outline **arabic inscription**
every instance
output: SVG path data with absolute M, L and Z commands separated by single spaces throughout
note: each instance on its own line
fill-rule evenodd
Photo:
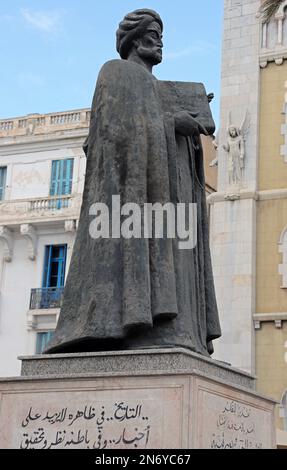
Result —
M 77 409 L 68 406 L 61 409 L 48 409 L 43 412 L 31 406 L 21 423 L 21 436 L 20 449 L 27 449 L 83 448 L 93 449 L 138 448 L 146 448 L 149 443 L 151 430 L 150 419 L 145 412 L 142 403 L 131 404 L 123 402 L 119 402 L 109 406 L 92 403 L 88 403 Z

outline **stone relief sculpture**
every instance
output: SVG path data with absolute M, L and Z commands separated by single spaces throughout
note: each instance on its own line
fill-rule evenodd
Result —
M 229 122 L 227 131 L 228 137 L 226 144 L 223 145 L 223 148 L 228 155 L 228 169 L 229 185 L 236 186 L 240 186 L 242 182 L 243 176 L 243 171 L 245 167 L 245 161 L 246 157 L 245 148 L 245 140 L 250 124 L 250 118 L 248 110 L 245 115 L 244 119 L 240 127 L 235 126 L 232 122 L 231 112 L 229 115 Z
M 143 348 L 183 347 L 206 356 L 213 353 L 212 341 L 221 336 L 212 272 L 205 188 L 203 157 L 200 134 L 212 135 L 215 128 L 209 105 L 212 95 L 207 95 L 203 84 L 158 81 L 152 73 L 153 67 L 162 61 L 162 43 L 163 24 L 159 14 L 147 8 L 128 13 L 120 24 L 117 33 L 117 48 L 121 59 L 107 62 L 100 72 L 93 101 L 89 136 L 84 146 L 87 157 L 87 171 L 80 220 L 57 329 L 53 340 L 48 346 L 47 353 L 85 352 Z M 163 205 L 169 203 L 197 204 L 197 219 L 194 223 L 198 241 L 194 249 L 180 251 L 178 240 L 165 237 L 158 239 L 112 237 L 107 239 L 94 239 L 88 234 L 91 221 L 90 208 L 95 203 L 104 203 L 110 210 L 115 195 L 120 195 L 122 203 L 131 203 L 141 207 L 147 203 Z

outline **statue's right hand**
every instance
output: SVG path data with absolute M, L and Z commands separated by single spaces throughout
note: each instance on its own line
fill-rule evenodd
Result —
M 207 131 L 202 124 L 199 123 L 192 114 L 186 111 L 180 111 L 174 116 L 175 120 L 175 130 L 180 134 L 187 137 L 189 136 L 196 135 L 205 134 L 203 135 L 208 135 Z

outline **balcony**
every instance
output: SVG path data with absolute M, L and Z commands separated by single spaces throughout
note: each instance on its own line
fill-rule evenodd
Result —
M 59 288 L 50 288 L 32 289 L 31 291 L 30 306 L 30 310 L 41 310 L 56 309 L 60 309 L 63 297 L 64 287 Z
M 55 211 L 68 208 L 71 206 L 71 202 L 72 198 L 69 196 L 62 196 L 58 197 L 53 197 L 37 199 L 29 201 L 29 206 L 28 208 L 29 212 L 42 211 Z
M 62 220 L 76 220 L 79 218 L 82 199 L 82 195 L 80 194 L 66 196 L 48 197 L 31 199 L 11 200 L 6 200 L 0 201 L 0 225 L 11 226 L 25 224 L 37 224 L 61 221 Z
M 79 130 L 84 129 L 86 133 L 90 123 L 91 112 L 89 108 L 85 108 L 66 112 L 62 112 L 42 115 L 40 114 L 31 114 L 27 116 L 3 120 L 2 118 L 0 121 L 0 137 L 14 137 L 16 136 L 21 137 L 38 136 L 52 134 L 58 131 L 73 130 Z

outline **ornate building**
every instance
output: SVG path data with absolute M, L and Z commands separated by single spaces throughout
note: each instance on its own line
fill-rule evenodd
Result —
M 264 24 L 258 14 L 261 0 L 225 0 L 221 101 L 221 127 L 218 139 L 218 193 L 210 195 L 212 247 L 217 294 L 223 332 L 223 338 L 217 343 L 216 356 L 234 366 L 256 374 L 258 391 L 273 397 L 280 402 L 276 415 L 278 429 L 287 431 L 287 121 L 287 1 L 283 1 L 280 8 L 270 22 Z
M 85 174 L 86 160 L 82 147 L 89 128 L 90 112 L 87 108 L 69 112 L 40 115 L 32 115 L 14 119 L 0 120 L 0 324 L 0 377 L 18 375 L 20 366 L 17 356 L 40 354 L 56 328 L 63 291 L 71 257 L 80 211 Z M 207 176 L 206 191 L 208 195 L 215 191 L 217 176 L 217 169 L 208 166 L 215 157 L 211 139 L 204 137 L 205 161 Z
M 18 375 L 20 363 L 17 359 L 18 355 L 40 353 L 48 340 L 56 326 L 63 289 L 72 251 L 82 198 L 86 162 L 82 146 L 88 130 L 90 115 L 89 109 L 71 112 L 42 115 L 30 115 L 26 117 L 0 121 L 0 288 L 0 376 Z

